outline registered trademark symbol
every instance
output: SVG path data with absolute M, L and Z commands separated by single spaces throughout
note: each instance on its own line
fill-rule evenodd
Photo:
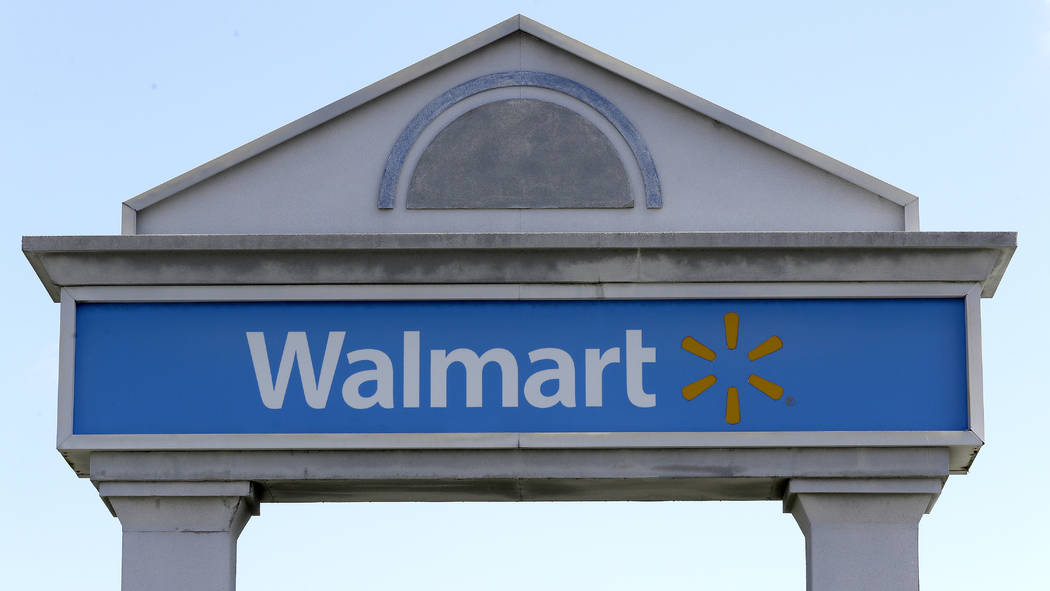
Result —
M 793 397 L 787 397 L 786 400 L 786 404 L 790 407 L 795 405 L 796 401 Z

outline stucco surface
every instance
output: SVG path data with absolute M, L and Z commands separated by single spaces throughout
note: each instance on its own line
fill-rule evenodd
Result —
M 139 211 L 134 229 L 141 234 L 257 234 L 325 233 L 646 231 L 792 231 L 905 230 L 904 207 L 730 127 L 520 30 L 481 48 L 206 179 Z M 610 100 L 631 121 L 648 146 L 660 177 L 664 207 L 619 209 L 410 210 L 405 207 L 409 181 L 401 180 L 393 209 L 381 210 L 375 205 L 387 155 L 409 121 L 433 99 L 454 86 L 486 74 L 523 69 L 559 75 L 584 85 Z

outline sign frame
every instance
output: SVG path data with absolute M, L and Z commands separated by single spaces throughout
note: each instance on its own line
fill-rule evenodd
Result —
M 980 320 L 981 282 L 858 282 L 854 283 L 734 283 L 446 284 L 223 286 L 116 286 L 68 287 L 61 290 L 61 323 L 57 447 L 78 473 L 87 473 L 91 451 L 335 450 L 474 449 L 532 448 L 543 449 L 860 447 L 950 447 L 951 473 L 965 473 L 984 440 Z M 78 303 L 284 301 L 594 300 L 693 299 L 853 299 L 959 298 L 964 300 L 966 337 L 968 430 L 960 431 L 803 431 L 751 432 L 515 433 L 353 434 L 73 434 L 76 311 Z

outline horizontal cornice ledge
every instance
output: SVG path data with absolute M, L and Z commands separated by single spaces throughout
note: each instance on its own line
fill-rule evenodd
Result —
M 454 249 L 648 248 L 831 247 L 904 247 L 908 246 L 937 248 L 984 247 L 1016 247 L 1016 232 L 673 232 L 437 233 L 328 234 L 251 235 L 237 234 L 183 235 L 30 236 L 23 237 L 23 250 L 29 252 L 135 250 L 296 250 L 437 248 Z
M 22 249 L 55 301 L 61 288 L 77 286 L 369 284 L 424 283 L 432 284 L 515 283 L 785 282 L 946 281 L 982 283 L 984 297 L 992 296 L 1016 246 L 1016 232 L 761 232 L 611 233 L 495 233 L 403 234 L 51 236 L 23 236 Z

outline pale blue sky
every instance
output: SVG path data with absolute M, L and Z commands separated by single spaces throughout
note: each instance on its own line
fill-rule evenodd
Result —
M 88 481 L 78 480 L 54 449 L 58 313 L 17 247 L 21 234 L 118 234 L 120 202 L 520 12 L 542 23 L 919 196 L 923 230 L 1016 230 L 1020 247 L 994 300 L 983 301 L 987 442 L 969 476 L 952 477 L 933 513 L 920 524 L 922 589 L 1044 588 L 1050 511 L 1041 496 L 1050 486 L 1039 443 L 1047 427 L 1046 356 L 1050 322 L 1042 301 L 1049 290 L 1050 216 L 1050 4 L 1042 0 L 999 2 L 650 2 L 440 2 L 436 3 L 185 2 L 148 6 L 144 3 L 4 2 L 0 13 L 0 195 L 6 207 L 0 221 L 6 246 L 0 253 L 5 286 L 2 357 L 0 553 L 5 588 L 115 589 L 119 586 L 120 530 Z M 265 505 L 240 538 L 239 588 L 470 589 L 804 588 L 803 538 L 792 518 L 781 514 L 779 503 L 584 503 L 576 504 L 421 504 Z

